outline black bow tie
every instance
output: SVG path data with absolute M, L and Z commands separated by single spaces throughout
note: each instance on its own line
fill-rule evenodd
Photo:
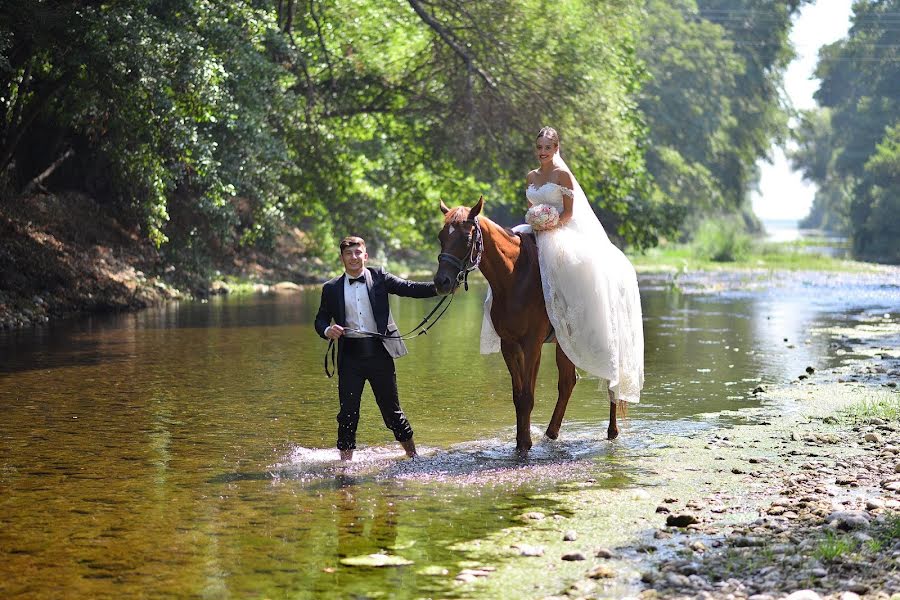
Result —
M 350 278 L 348 275 L 348 280 L 351 285 L 355 283 L 365 283 L 365 276 L 363 275 L 355 278 Z

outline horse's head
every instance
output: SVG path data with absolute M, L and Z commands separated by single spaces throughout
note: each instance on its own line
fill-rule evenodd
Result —
M 441 209 L 445 216 L 444 226 L 438 236 L 441 246 L 441 251 L 438 257 L 438 267 L 434 280 L 437 292 L 441 295 L 452 293 L 464 280 L 468 272 L 477 268 L 481 257 L 482 245 L 481 231 L 477 218 L 483 208 L 484 200 L 482 196 L 472 208 L 461 206 L 451 209 L 441 201 Z

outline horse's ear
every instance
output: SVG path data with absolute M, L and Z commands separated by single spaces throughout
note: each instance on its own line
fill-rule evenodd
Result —
M 484 202 L 484 198 L 482 194 L 479 199 L 477 203 L 470 209 L 469 219 L 475 218 L 474 217 L 478 216 L 483 208 Z
M 441 198 L 440 205 L 440 206 L 442 213 L 446 215 L 450 210 L 445 204 L 443 200 Z

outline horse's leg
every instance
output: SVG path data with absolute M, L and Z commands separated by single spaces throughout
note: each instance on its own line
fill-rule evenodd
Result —
M 524 456 L 532 446 L 530 430 L 530 419 L 534 404 L 534 391 L 536 380 L 536 376 L 540 362 L 541 343 L 537 339 L 527 343 L 524 347 L 520 344 L 501 341 L 501 348 L 513 381 L 513 400 L 516 412 L 517 430 L 516 451 Z
M 575 366 L 562 350 L 557 343 L 556 352 L 556 363 L 558 370 L 558 399 L 552 416 L 546 432 L 547 437 L 554 440 L 557 439 L 563 418 L 570 398 L 576 382 L 576 375 Z
M 525 354 L 520 344 L 501 339 L 501 349 L 511 377 L 513 401 L 516 413 L 517 425 L 517 436 L 516 451 L 521 454 L 526 452 L 531 448 L 530 429 L 530 410 L 525 411 L 526 399 Z
M 617 425 L 617 403 L 616 405 L 613 392 L 611 390 L 608 392 L 610 403 L 609 424 L 608 429 L 608 439 L 611 440 L 616 439 L 619 433 Z

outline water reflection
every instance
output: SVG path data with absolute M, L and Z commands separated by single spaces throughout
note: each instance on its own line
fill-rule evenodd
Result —
M 658 281 L 642 288 L 646 340 L 647 384 L 641 405 L 632 407 L 615 445 L 604 441 L 608 406 L 597 382 L 586 377 L 576 385 L 559 442 L 541 439 L 557 396 L 553 354 L 545 355 L 537 386 L 532 455 L 524 462 L 514 455 L 515 424 L 508 374 L 500 354 L 481 356 L 478 351 L 484 284 L 475 283 L 429 334 L 410 341 L 410 355 L 397 361 L 400 395 L 424 455 L 421 461 L 402 461 L 402 451 L 382 425 L 370 390 L 364 394 L 357 460 L 346 466 L 336 460 L 337 381 L 325 378 L 322 367 L 325 345 L 311 327 L 320 296 L 317 289 L 295 295 L 216 299 L 208 303 L 181 303 L 139 313 L 74 320 L 18 332 L 0 332 L 0 402 L 4 408 L 0 439 L 0 597 L 252 596 L 367 597 L 384 590 L 396 597 L 453 596 L 452 579 L 418 571 L 420 565 L 451 567 L 466 557 L 458 544 L 503 529 L 522 510 L 559 511 L 546 493 L 575 481 L 601 486 L 628 486 L 641 479 L 639 458 L 653 432 L 683 433 L 719 425 L 711 414 L 757 403 L 751 391 L 757 384 L 792 380 L 808 365 L 824 367 L 831 340 L 817 332 L 842 310 L 841 319 L 865 318 L 876 310 L 897 312 L 896 290 L 865 289 L 848 296 L 845 288 L 820 284 L 811 302 L 808 288 L 710 296 L 682 294 Z M 345 566 L 341 557 L 390 552 L 414 561 L 417 567 L 381 570 Z M 393 299 L 392 310 L 402 331 L 415 326 L 430 307 L 417 300 Z

